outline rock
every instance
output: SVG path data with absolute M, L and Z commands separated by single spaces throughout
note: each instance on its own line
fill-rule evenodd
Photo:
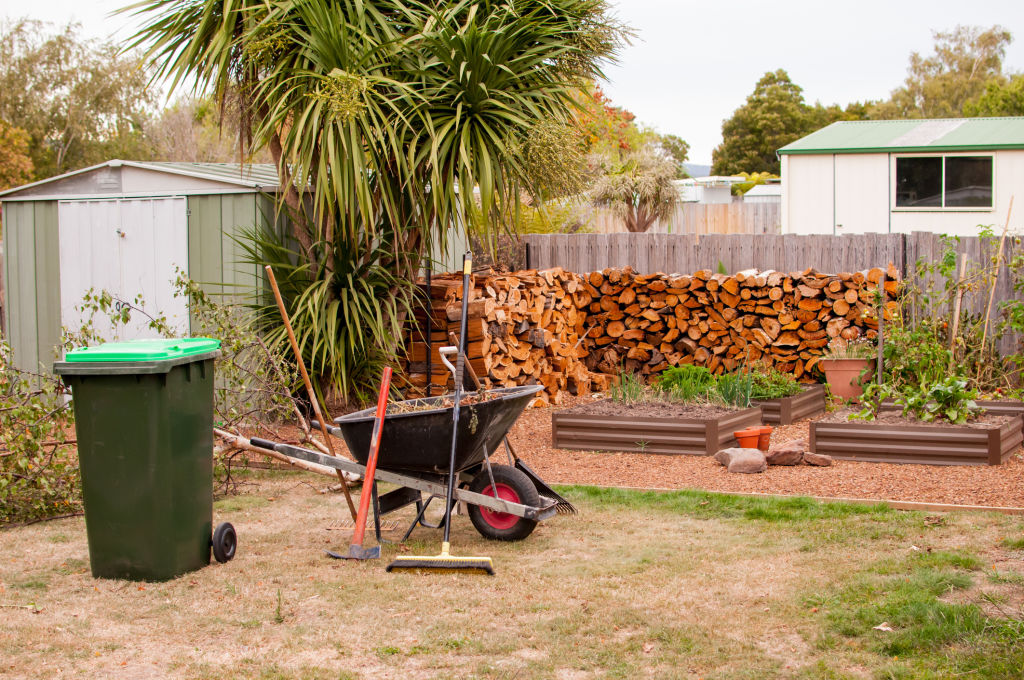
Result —
M 808 449 L 807 441 L 802 439 L 784 443 L 770 449 L 766 455 L 766 461 L 768 465 L 782 465 L 789 466 L 798 465 L 802 459 L 805 451 Z
M 830 455 L 811 453 L 813 452 L 805 452 L 803 455 L 803 462 L 808 465 L 825 467 L 833 465 L 833 459 Z
M 714 456 L 715 460 L 727 467 L 729 473 L 760 473 L 766 471 L 767 465 L 764 453 L 758 449 L 733 447 L 718 451 Z

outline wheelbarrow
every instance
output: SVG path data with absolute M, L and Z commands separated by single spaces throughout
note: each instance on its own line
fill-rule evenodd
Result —
M 575 513 L 575 508 L 549 486 L 519 458 L 508 452 L 509 465 L 491 463 L 491 454 L 497 451 L 507 432 L 541 386 L 535 385 L 488 390 L 464 395 L 460 409 L 454 501 L 465 503 L 473 525 L 483 537 L 495 540 L 524 540 L 539 522 L 561 513 Z M 388 406 L 373 482 L 386 482 L 399 487 L 375 498 L 375 513 L 379 524 L 379 517 L 415 503 L 418 513 L 401 540 L 405 541 L 416 527 L 439 528 L 425 520 L 425 513 L 432 500 L 445 497 L 453 417 L 453 395 L 399 401 Z M 299 447 L 253 438 L 252 444 L 274 450 L 287 456 L 364 476 L 374 418 L 373 408 L 338 417 L 328 431 L 334 436 L 343 438 L 357 462 Z

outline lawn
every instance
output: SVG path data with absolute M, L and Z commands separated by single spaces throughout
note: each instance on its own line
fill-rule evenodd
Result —
M 329 560 L 321 550 L 347 546 L 349 530 L 338 527 L 345 502 L 338 496 L 318 493 L 318 478 L 298 473 L 249 473 L 244 494 L 216 502 L 215 521 L 233 521 L 240 534 L 236 559 L 158 585 L 91 579 L 83 519 L 77 518 L 0 531 L 0 677 L 214 678 L 731 678 L 1019 678 L 1024 656 L 1024 517 L 967 513 L 937 515 L 797 499 L 751 498 L 683 491 L 661 493 L 566 487 L 564 492 L 581 508 L 578 517 L 560 516 L 544 524 L 524 543 L 498 544 L 480 539 L 465 516 L 456 518 L 452 537 L 455 554 L 492 555 L 498 575 L 385 573 L 384 566 L 399 548 L 387 544 L 381 561 L 358 563 Z M 439 532 L 418 529 L 404 550 L 411 554 L 436 554 Z

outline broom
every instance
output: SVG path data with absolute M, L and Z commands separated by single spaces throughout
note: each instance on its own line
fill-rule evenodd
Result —
M 464 257 L 462 311 L 456 367 L 453 413 L 453 428 L 450 451 L 449 472 L 447 482 L 443 540 L 441 554 L 434 556 L 398 556 L 386 569 L 389 573 L 395 570 L 460 571 L 495 574 L 490 557 L 458 557 L 450 554 L 450 529 L 456 471 L 455 466 L 465 358 L 465 341 L 467 330 L 468 304 L 470 291 L 469 280 L 471 269 L 471 255 L 468 251 Z

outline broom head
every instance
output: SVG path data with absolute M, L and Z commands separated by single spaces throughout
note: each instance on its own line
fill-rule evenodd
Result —
M 491 557 L 481 557 L 453 556 L 449 554 L 450 546 L 446 541 L 442 546 L 442 553 L 436 556 L 400 556 L 387 566 L 386 571 L 391 572 L 395 570 L 403 571 L 407 570 L 439 572 L 452 571 L 462 571 L 495 575 Z

